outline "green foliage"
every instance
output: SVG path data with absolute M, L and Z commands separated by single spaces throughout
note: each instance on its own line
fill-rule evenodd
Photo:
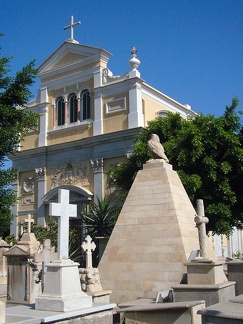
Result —
M 6 155 L 14 154 L 18 151 L 20 143 L 23 139 L 30 129 L 36 129 L 38 122 L 38 115 L 22 109 L 30 98 L 30 92 L 29 88 L 33 83 L 37 72 L 34 68 L 34 61 L 24 67 L 13 77 L 8 76 L 11 58 L 2 57 L 0 60 L 0 236 L 5 237 L 9 232 L 10 224 L 14 216 L 11 214 L 10 207 L 17 201 L 16 193 L 10 189 L 10 184 L 17 179 L 17 171 L 12 169 L 3 169 L 6 162 Z
M 57 248 L 58 232 L 58 224 L 56 219 L 50 216 L 47 219 L 45 227 L 41 225 L 39 225 L 35 223 L 31 225 L 31 232 L 33 232 L 34 233 L 37 240 L 38 240 L 42 245 L 45 239 L 50 239 L 51 243 L 52 246 L 56 246 L 54 247 Z
M 203 199 L 204 201 L 206 215 L 210 220 L 207 229 L 219 234 L 221 233 L 229 234 L 233 226 L 241 228 L 243 223 L 243 187 L 240 185 L 243 179 L 243 131 L 240 120 L 239 112 L 236 111 L 239 102 L 237 98 L 233 98 L 231 106 L 226 106 L 224 115 L 216 118 L 214 115 L 198 115 L 192 119 L 185 120 L 178 114 L 169 113 L 167 117 L 163 118 L 158 118 L 148 123 L 148 127 L 135 137 L 134 152 L 128 159 L 128 161 L 117 167 L 114 167 L 108 171 L 109 176 L 111 174 L 112 181 L 119 187 L 128 190 L 132 183 L 137 172 L 142 166 L 151 156 L 147 144 L 151 134 L 156 133 L 162 142 L 173 169 L 177 171 L 190 198 L 195 205 L 197 199 Z
M 120 209 L 117 205 L 115 201 L 110 198 L 105 197 L 104 199 L 100 199 L 97 197 L 95 202 L 91 202 L 88 210 L 83 210 L 80 215 L 83 223 L 83 227 L 87 230 L 88 234 L 95 240 L 98 237 L 109 237 L 111 234 L 115 224 L 120 211 Z
M 241 260 L 243 260 L 243 254 L 240 252 L 235 253 L 233 254 L 233 258 Z

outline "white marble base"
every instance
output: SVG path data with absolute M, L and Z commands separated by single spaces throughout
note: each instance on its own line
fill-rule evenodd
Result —
M 35 303 L 35 309 L 38 310 L 44 310 L 60 312 L 66 312 L 92 307 L 92 297 L 85 294 L 81 294 L 78 296 L 71 296 L 59 298 L 57 297 L 43 296 L 36 298 Z
M 56 260 L 46 265 L 47 271 L 44 282 L 44 292 L 40 296 L 35 299 L 35 310 L 46 310 L 64 312 L 85 308 L 92 307 L 92 297 L 88 295 L 81 290 L 81 287 L 79 275 L 78 264 L 68 259 L 64 259 L 60 260 Z
M 0 302 L 0 323 L 5 323 L 5 303 L 1 301 Z

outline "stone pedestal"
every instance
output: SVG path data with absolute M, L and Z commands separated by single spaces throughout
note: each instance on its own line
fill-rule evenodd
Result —
M 231 298 L 235 296 L 235 282 L 225 282 L 225 283 L 214 285 L 193 285 L 183 284 L 172 286 L 174 297 L 174 302 L 180 302 L 200 300 L 204 300 L 206 307 L 220 302 L 227 302 Z
M 193 260 L 192 262 L 184 263 L 184 264 L 187 268 L 187 283 L 190 285 L 204 284 L 209 285 L 220 284 L 228 281 L 225 274 L 223 270 L 223 264 L 222 262 L 206 260 L 196 261 L 198 260 Z
M 130 323 L 139 324 L 150 323 L 157 324 L 161 323 L 165 324 L 186 323 L 197 324 L 201 324 L 201 319 L 197 312 L 205 307 L 205 304 L 203 300 L 199 300 L 195 301 L 176 303 L 138 303 L 131 304 L 129 307 L 123 306 L 124 304 L 119 305 L 122 316 L 124 323 Z
M 237 296 L 243 294 L 243 261 L 232 261 L 227 263 L 228 276 L 228 280 L 235 281 L 236 283 L 235 289 L 236 295 Z
M 230 299 L 228 303 L 219 303 L 198 311 L 198 312 L 202 317 L 202 324 L 208 324 L 206 323 L 215 324 L 232 324 L 243 323 L 243 295 L 240 295 L 236 297 L 231 299 Z
M 187 268 L 187 284 L 174 285 L 172 288 L 174 295 L 174 301 L 176 302 L 189 301 L 201 299 L 204 299 L 206 306 L 212 305 L 221 302 L 226 302 L 231 298 L 235 296 L 235 282 L 229 282 L 226 277 L 223 270 L 223 263 L 215 261 L 207 260 L 193 260 L 192 262 L 184 263 Z
M 87 295 L 86 293 L 82 292 L 80 282 L 79 275 L 78 264 L 74 262 L 69 259 L 63 259 L 54 261 L 46 265 L 47 269 L 44 291 L 35 301 L 35 310 L 46 310 L 51 311 L 64 312 L 71 311 L 84 308 L 92 307 L 92 297 Z

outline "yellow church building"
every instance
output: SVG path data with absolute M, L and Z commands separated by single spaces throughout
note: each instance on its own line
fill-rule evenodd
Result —
M 110 53 L 105 49 L 80 44 L 73 38 L 73 28 L 76 24 L 71 17 L 71 24 L 66 27 L 71 29 L 71 36 L 44 61 L 38 68 L 38 76 L 40 80 L 40 86 L 37 97 L 28 103 L 26 109 L 40 114 L 38 129 L 30 132 L 21 145 L 19 154 L 12 157 L 13 167 L 20 170 L 18 180 L 13 187 L 20 199 L 12 209 L 13 214 L 17 216 L 11 226 L 11 233 L 17 236 L 20 230 L 19 222 L 24 220 L 27 214 L 31 214 L 36 223 L 44 226 L 49 209 L 49 203 L 57 200 L 58 189 L 65 188 L 70 190 L 70 203 L 77 204 L 79 210 L 86 204 L 97 197 L 101 198 L 110 194 L 111 190 L 107 185 L 106 172 L 111 165 L 115 165 L 125 160 L 132 151 L 134 135 L 140 132 L 147 122 L 159 116 L 165 116 L 168 111 L 179 113 L 185 118 L 195 116 L 189 105 L 184 105 L 167 96 L 147 83 L 141 78 L 139 70 L 140 62 L 135 48 L 132 49 L 129 61 L 130 71 L 126 72 L 120 76 L 113 75 L 108 66 Z

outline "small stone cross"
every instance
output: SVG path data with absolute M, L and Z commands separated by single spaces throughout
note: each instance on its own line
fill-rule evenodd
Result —
M 28 225 L 27 229 L 27 233 L 31 233 L 31 223 L 34 223 L 34 219 L 32 219 L 30 214 L 26 215 L 29 217 L 26 219 L 25 218 L 25 223 L 29 224 Z
M 85 239 L 81 246 L 84 251 L 85 253 L 86 251 L 86 268 L 92 268 L 92 251 L 94 251 L 96 247 L 95 243 L 93 242 L 91 237 L 88 235 Z
M 57 250 L 58 255 L 58 259 L 68 259 L 69 239 L 69 217 L 77 217 L 77 205 L 71 204 L 69 204 L 69 190 L 59 189 L 58 192 L 58 203 L 50 203 L 49 208 L 49 212 L 50 216 L 58 216 L 58 252 Z
M 64 27 L 64 31 L 65 30 L 70 28 L 70 39 L 73 40 L 74 40 L 73 27 L 76 27 L 74 26 L 78 25 L 82 23 L 79 21 L 75 23 L 73 21 L 73 16 L 71 16 L 71 21 L 70 25 Z
M 204 209 L 203 199 L 198 199 L 197 202 L 197 216 L 195 216 L 194 220 L 198 229 L 198 233 L 200 250 L 200 255 L 203 259 L 207 259 L 207 242 L 206 225 L 209 221 L 209 220 L 206 216 L 205 218 Z

